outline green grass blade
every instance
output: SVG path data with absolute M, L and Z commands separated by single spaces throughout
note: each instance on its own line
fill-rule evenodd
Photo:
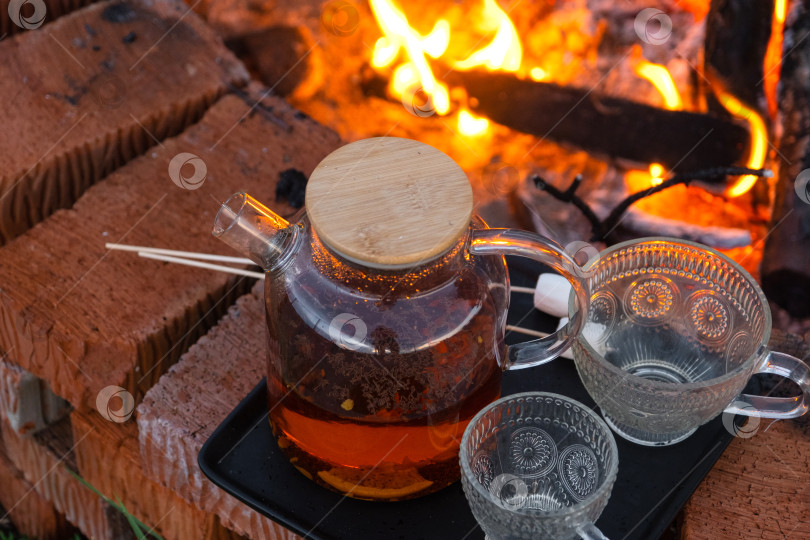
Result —
M 120 498 L 116 497 L 117 502 L 119 507 L 127 520 L 129 524 L 136 536 L 137 540 L 147 540 L 147 537 L 144 533 L 142 529 L 138 520 L 132 514 L 125 510 L 124 504 L 120 501 Z
M 115 508 L 124 515 L 130 525 L 138 540 L 147 540 L 150 536 L 158 540 L 164 540 L 160 535 L 129 512 L 116 495 L 117 502 L 110 499 L 100 492 L 83 478 L 75 472 L 67 467 L 65 467 L 68 472 L 78 480 L 82 484 L 106 502 Z M 143 531 L 149 531 L 146 533 Z

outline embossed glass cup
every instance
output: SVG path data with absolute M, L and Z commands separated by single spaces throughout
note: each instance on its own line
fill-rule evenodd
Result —
M 616 244 L 587 265 L 591 303 L 584 328 L 571 348 L 582 383 L 600 407 L 607 422 L 620 436 L 641 445 L 660 446 L 675 444 L 690 436 L 698 427 L 724 412 L 758 417 L 784 419 L 802 416 L 810 404 L 810 372 L 802 360 L 767 349 L 771 328 L 771 316 L 766 297 L 751 276 L 731 259 L 701 244 L 667 238 L 649 238 Z M 803 394 L 789 399 L 739 394 L 754 373 L 773 373 L 790 379 L 798 384 Z M 575 312 L 575 304 L 571 300 L 568 311 Z
M 593 524 L 602 512 L 609 499 L 618 469 L 618 451 L 611 431 L 602 419 L 589 408 L 574 400 L 557 394 L 541 392 L 529 392 L 504 397 L 479 412 L 467 426 L 461 442 L 460 461 L 463 488 L 474 516 L 490 540 L 553 538 L 558 539 L 574 538 L 578 535 L 586 539 L 605 539 Z

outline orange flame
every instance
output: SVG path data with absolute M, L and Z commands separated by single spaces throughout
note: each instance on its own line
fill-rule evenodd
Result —
M 787 8 L 787 0 L 775 0 L 771 29 L 771 33 L 764 60 L 764 92 L 770 117 L 775 119 L 778 108 L 777 97 L 777 87 L 780 76 L 782 57 L 783 34 Z M 751 148 L 747 165 L 750 168 L 760 169 L 764 164 L 767 152 L 767 128 L 762 117 L 753 110 L 743 104 L 735 97 L 722 90 L 716 92 L 720 102 L 734 117 L 746 120 L 749 124 Z M 735 184 L 726 190 L 726 195 L 730 197 L 737 197 L 749 191 L 757 181 L 758 177 L 753 175 L 741 176 Z
M 394 69 L 389 84 L 390 95 L 413 101 L 417 93 L 423 93 L 428 103 L 418 104 L 412 103 L 415 114 L 422 116 L 433 114 L 446 115 L 451 112 L 451 92 L 447 85 L 436 78 L 429 59 L 440 59 L 445 65 L 457 70 L 481 68 L 511 72 L 520 72 L 535 81 L 545 80 L 550 76 L 547 71 L 538 66 L 522 71 L 523 50 L 516 28 L 506 13 L 495 0 L 484 0 L 479 13 L 462 27 L 452 27 L 446 18 L 438 18 L 429 34 L 423 35 L 412 27 L 403 11 L 394 4 L 394 0 L 370 0 L 371 9 L 383 34 L 374 45 L 371 64 L 376 69 Z M 755 111 L 745 106 L 735 97 L 724 91 L 717 91 L 718 99 L 732 115 L 748 122 L 751 139 L 747 167 L 760 168 L 764 165 L 767 151 L 767 133 L 764 121 Z M 684 109 L 683 102 L 670 73 L 664 66 L 639 59 L 634 66 L 635 73 L 653 84 L 662 97 L 666 108 L 672 110 Z M 465 106 L 466 93 L 462 89 L 453 89 L 453 100 L 458 108 L 457 125 L 462 136 L 476 137 L 488 133 L 491 127 L 488 119 L 475 117 Z M 473 52 L 454 50 L 451 44 L 451 32 L 466 34 L 467 38 L 483 35 L 492 35 L 490 42 Z M 785 20 L 786 0 L 776 0 L 774 18 L 774 36 L 779 35 L 779 45 L 775 44 L 773 35 L 769 49 L 772 55 L 781 48 L 781 31 Z M 731 197 L 737 197 L 748 191 L 758 179 L 755 175 L 745 175 L 725 192 Z M 648 172 L 636 171 L 646 176 L 647 185 L 659 185 L 666 173 L 660 164 L 652 163 Z M 766 93 L 770 101 L 775 94 L 775 83 L 766 76 Z M 775 62 L 772 57 L 769 65 L 778 66 L 778 54 Z M 454 38 L 453 43 L 465 42 Z M 701 3 L 695 0 L 694 5 L 699 7 Z
M 495 0 L 485 0 L 482 15 L 477 24 L 477 31 L 486 32 L 496 31 L 493 41 L 487 46 L 471 54 L 467 59 L 454 63 L 454 68 L 460 70 L 468 70 L 476 67 L 483 66 L 491 70 L 501 70 L 509 72 L 515 72 L 520 68 L 522 57 L 522 48 L 515 28 L 508 16 L 500 7 Z
M 633 193 L 647 190 L 662 183 L 667 175 L 665 168 L 660 163 L 651 163 L 648 170 L 632 169 L 625 172 L 625 181 L 630 192 Z
M 683 101 L 668 70 L 662 65 L 641 60 L 637 62 L 634 70 L 636 74 L 652 83 L 661 95 L 664 101 L 665 108 L 672 110 L 681 110 L 683 107 Z
M 720 102 L 733 117 L 748 121 L 750 136 L 750 151 L 746 166 L 753 169 L 759 169 L 764 165 L 767 151 L 767 130 L 763 118 L 752 109 L 743 104 L 740 100 L 724 90 L 715 90 Z M 737 197 L 749 191 L 757 181 L 758 177 L 754 175 L 746 175 L 739 178 L 735 184 L 726 190 L 726 195 L 730 197 Z
M 398 59 L 405 57 L 395 68 L 389 84 L 389 93 L 404 100 L 413 99 L 416 92 L 424 92 L 429 103 L 415 106 L 426 116 L 435 112 L 443 116 L 450 112 L 450 93 L 446 84 L 437 80 L 430 66 L 429 58 L 442 59 L 456 70 L 468 70 L 481 67 L 491 70 L 515 72 L 520 68 L 522 60 L 522 47 L 515 28 L 508 16 L 498 5 L 496 0 L 484 0 L 480 16 L 472 22 L 471 29 L 480 34 L 494 34 L 490 43 L 477 50 L 472 51 L 466 58 L 458 59 L 459 55 L 449 49 L 451 28 L 447 19 L 439 19 L 429 34 L 423 36 L 411 27 L 404 13 L 394 5 L 393 0 L 370 0 L 371 8 L 383 35 L 375 44 L 372 57 L 372 66 L 379 69 L 394 66 Z M 458 125 L 462 134 L 474 136 L 479 135 L 488 129 L 490 123 L 485 119 L 473 117 L 467 110 L 459 112 Z
M 778 107 L 777 98 L 777 86 L 780 76 L 780 72 L 782 59 L 783 33 L 786 16 L 787 0 L 776 0 L 774 3 L 774 12 L 772 20 L 771 33 L 764 60 L 764 91 L 768 106 L 768 112 L 771 118 L 775 118 Z
M 432 30 L 427 36 L 423 36 L 411 28 L 404 14 L 388 0 L 371 0 L 370 4 L 374 15 L 384 34 L 375 44 L 372 59 L 372 66 L 379 68 L 386 67 L 392 64 L 403 49 L 407 57 L 407 61 L 399 66 L 391 79 L 391 91 L 400 98 L 407 92 L 413 94 L 421 88 L 429 97 L 436 112 L 442 115 L 449 111 L 449 95 L 447 86 L 436 80 L 427 61 L 426 55 L 436 59 L 446 51 L 449 41 L 449 23 L 445 20 L 441 19 L 436 22 Z

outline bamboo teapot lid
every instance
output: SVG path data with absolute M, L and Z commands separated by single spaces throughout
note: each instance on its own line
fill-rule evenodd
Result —
M 445 252 L 456 243 L 469 226 L 473 208 L 472 188 L 463 170 L 447 155 L 428 145 L 409 139 L 389 137 L 377 137 L 358 141 L 342 147 L 328 155 L 313 171 L 306 188 L 306 206 L 308 215 L 315 232 L 326 245 L 345 258 L 362 265 L 384 269 L 403 269 L 432 260 Z

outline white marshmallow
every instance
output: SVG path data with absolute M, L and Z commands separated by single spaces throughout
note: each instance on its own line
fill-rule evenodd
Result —
M 534 294 L 534 306 L 545 313 L 549 314 L 556 317 L 568 317 L 568 305 L 571 286 L 565 278 L 559 275 L 550 273 L 542 273 L 538 278 Z

